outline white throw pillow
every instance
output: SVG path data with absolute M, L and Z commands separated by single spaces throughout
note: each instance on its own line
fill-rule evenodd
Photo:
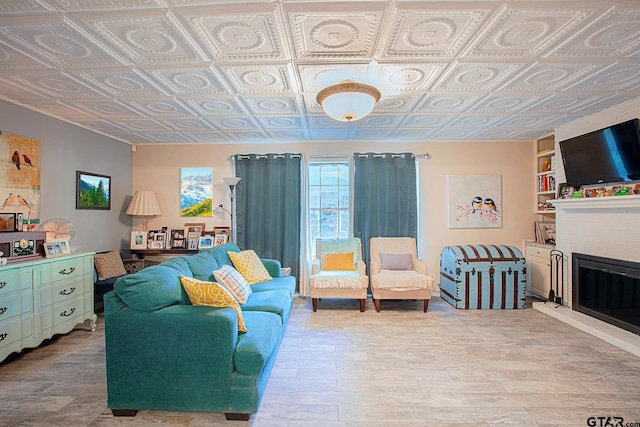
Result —
M 246 303 L 248 296 L 252 293 L 252 289 L 246 279 L 234 268 L 228 265 L 223 265 L 220 269 L 213 271 L 213 275 L 218 283 L 230 292 L 240 304 Z

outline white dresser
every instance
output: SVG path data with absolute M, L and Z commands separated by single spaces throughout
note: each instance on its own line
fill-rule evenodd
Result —
M 93 253 L 81 253 L 57 258 L 36 260 L 12 263 L 0 268 L 0 362 L 13 352 L 18 352 L 25 348 L 38 346 L 43 340 L 50 338 L 55 334 L 68 333 L 78 324 L 90 319 L 91 331 L 95 330 L 97 317 L 94 313 L 93 262 Z

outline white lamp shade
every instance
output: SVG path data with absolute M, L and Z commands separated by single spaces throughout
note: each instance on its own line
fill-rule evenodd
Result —
M 240 180 L 241 182 L 241 178 L 237 177 L 224 177 L 223 180 L 227 185 L 231 187 L 237 185 Z
M 161 215 L 162 213 L 154 192 L 145 190 L 137 190 L 135 193 L 126 211 L 126 214 L 137 216 L 154 216 Z
M 369 85 L 350 81 L 347 81 L 325 88 L 318 93 L 317 97 L 317 101 L 322 107 L 326 114 L 332 118 L 339 121 L 348 122 L 359 120 L 370 114 L 381 95 L 377 88 Z

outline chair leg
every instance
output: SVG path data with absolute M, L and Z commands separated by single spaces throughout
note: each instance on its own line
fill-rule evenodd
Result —
M 316 298 L 312 298 L 312 302 L 313 312 L 316 312 L 317 310 L 318 303 L 318 299 Z
M 249 421 L 251 414 L 245 413 L 225 413 L 225 416 L 226 420 L 231 421 Z
M 138 411 L 137 410 L 123 409 L 111 409 L 112 413 L 114 417 L 135 417 Z
M 429 301 L 429 299 L 424 299 L 424 307 L 423 312 L 426 313 L 428 309 Z
M 376 310 L 379 314 L 380 311 L 380 299 L 374 299 L 374 302 Z
M 360 302 L 360 312 L 364 312 L 365 310 L 365 299 L 361 299 L 359 300 Z

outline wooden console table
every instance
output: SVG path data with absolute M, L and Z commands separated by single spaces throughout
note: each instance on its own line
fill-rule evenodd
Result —
M 135 255 L 140 259 L 144 259 L 148 255 L 152 256 L 155 255 L 193 255 L 198 253 L 198 250 L 180 249 L 131 249 L 127 250 L 133 255 Z

